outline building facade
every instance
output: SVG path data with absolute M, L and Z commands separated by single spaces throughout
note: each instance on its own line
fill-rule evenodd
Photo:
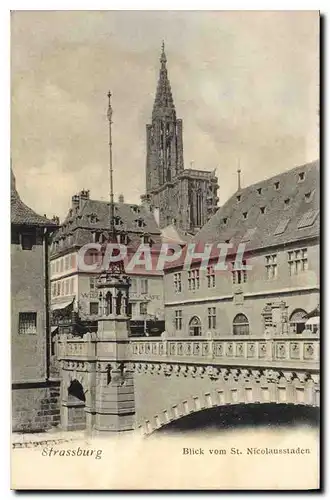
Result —
M 183 144 L 183 129 L 182 120 L 177 118 L 176 112 L 166 66 L 166 57 L 163 45 L 160 61 L 161 65 L 155 99 L 152 114 L 152 120 L 146 129 L 147 152 L 146 163 L 146 193 L 152 206 L 159 214 L 159 224 L 161 228 L 174 224 L 183 231 L 195 234 L 217 210 L 218 196 L 217 198 L 218 182 L 214 172 L 190 169 L 184 169 Z
M 27 431 L 44 430 L 59 423 L 59 409 L 58 405 L 59 391 L 59 381 L 50 378 L 49 306 L 48 244 L 50 235 L 57 227 L 55 223 L 37 214 L 23 203 L 16 189 L 15 177 L 11 171 L 11 315 L 12 387 L 12 425 L 13 431 Z
M 53 312 L 65 309 L 70 306 L 82 319 L 96 323 L 98 312 L 97 280 L 99 276 L 99 272 L 80 269 L 78 265 L 78 252 L 84 245 L 92 243 L 103 243 L 109 241 L 110 235 L 110 220 L 109 203 L 89 199 L 89 191 L 82 191 L 77 195 L 73 196 L 72 205 L 66 218 L 59 230 L 55 233 L 52 240 L 50 258 L 51 302 L 51 308 Z M 131 281 L 130 306 L 131 328 L 133 334 L 141 334 L 146 333 L 160 334 L 164 328 L 163 273 L 154 269 L 149 271 L 142 267 L 137 266 L 128 274 Z M 158 250 L 153 250 L 161 241 L 161 234 L 149 204 L 136 205 L 124 203 L 122 196 L 119 202 L 115 204 L 115 227 L 118 241 L 132 249 L 137 248 L 141 243 L 149 245 L 152 253 L 158 255 Z M 98 258 L 97 251 L 91 251 L 88 256 L 91 263 L 96 262 Z
M 205 243 L 232 245 L 228 249 L 227 264 L 228 270 L 214 270 L 219 258 L 210 259 L 208 269 L 199 269 L 199 262 L 186 271 L 180 259 L 165 271 L 165 323 L 167 335 L 174 336 L 205 335 L 209 333 L 221 336 L 247 334 L 259 336 L 267 332 L 279 333 L 301 333 L 305 328 L 306 321 L 313 311 L 318 310 L 319 298 L 319 162 L 314 162 L 291 170 L 243 189 L 239 189 L 221 208 L 196 236 L 194 240 L 200 251 Z M 235 269 L 236 251 L 240 243 L 245 245 L 242 269 Z

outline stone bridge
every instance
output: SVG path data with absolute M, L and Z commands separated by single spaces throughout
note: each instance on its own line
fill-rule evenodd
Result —
M 123 417 L 134 414 L 133 426 L 140 429 L 143 434 L 148 434 L 187 415 L 209 408 L 241 404 L 264 404 L 270 403 L 319 406 L 319 335 L 304 333 L 271 337 L 235 336 L 222 337 L 146 338 L 131 338 L 126 340 L 126 353 L 121 355 L 121 341 L 116 341 L 104 350 L 106 356 L 97 356 L 97 338 L 79 339 L 61 339 L 58 345 L 61 368 L 63 409 L 62 422 L 64 428 L 81 428 L 88 424 L 88 417 L 83 419 L 83 411 L 90 415 L 95 411 L 95 392 L 100 384 L 106 392 L 101 407 L 106 408 L 109 401 L 109 413 L 115 411 Z M 66 397 L 69 387 L 76 380 L 83 389 L 84 397 L 74 407 L 75 416 L 70 420 L 70 406 Z M 129 430 L 128 425 L 118 430 Z

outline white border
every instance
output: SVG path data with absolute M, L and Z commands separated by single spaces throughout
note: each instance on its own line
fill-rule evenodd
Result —
M 329 10 L 329 2 L 300 0 L 300 2 L 285 0 L 268 1 L 267 3 L 260 1 L 215 1 L 205 0 L 201 2 L 190 0 L 188 9 L 186 9 L 187 2 L 181 2 L 179 6 L 178 0 L 168 0 L 164 2 L 140 1 L 124 0 L 111 2 L 102 0 L 86 1 L 76 1 L 62 0 L 43 2 L 39 0 L 28 2 L 19 0 L 10 2 L 2 1 L 0 8 L 1 69 L 0 85 L 1 111 L 0 115 L 1 125 L 1 171 L 0 194 L 2 230 L 1 260 L 2 264 L 1 283 L 1 298 L 2 312 L 1 319 L 2 353 L 1 366 L 2 400 L 1 423 L 0 427 L 1 435 L 1 451 L 3 455 L 0 470 L 0 483 L 2 498 L 6 498 L 11 494 L 9 490 L 10 476 L 8 454 L 10 444 L 9 440 L 10 418 L 10 360 L 8 355 L 10 323 L 10 308 L 9 299 L 10 295 L 9 230 L 9 183 L 10 145 L 10 111 L 9 107 L 10 97 L 10 58 L 9 54 L 10 46 L 10 10 L 318 10 L 325 16 Z M 329 175 L 324 175 L 323 180 L 326 184 L 324 188 L 326 214 L 323 214 L 323 222 L 329 215 L 329 196 L 330 188 L 328 180 Z M 325 338 L 327 334 L 325 324 L 323 330 L 323 346 L 327 348 L 325 356 L 329 359 L 329 340 L 326 344 Z M 329 268 L 326 264 L 327 254 L 325 250 L 323 279 L 329 279 Z M 327 325 L 329 311 L 327 294 L 325 293 L 323 308 L 328 311 L 324 318 Z M 325 53 L 329 56 L 329 37 L 325 37 Z M 323 383 L 329 387 L 328 373 L 324 373 Z M 324 251 L 328 246 L 329 232 L 324 238 Z M 324 152 L 327 145 L 327 135 L 324 130 Z M 323 161 L 323 168 L 326 172 L 326 158 L 324 154 Z M 326 68 L 324 68 L 324 77 L 329 85 Z M 324 122 L 328 116 L 328 106 L 323 112 L 325 113 Z M 70 494 L 64 494 L 62 498 L 68 498 Z M 328 408 L 323 408 L 326 415 Z M 230 496 L 225 494 L 222 498 Z M 327 85 L 324 84 L 324 92 Z

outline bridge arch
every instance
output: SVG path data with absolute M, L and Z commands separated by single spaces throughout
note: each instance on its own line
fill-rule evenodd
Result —
M 318 380 L 306 372 L 302 373 L 286 372 L 271 370 L 265 375 L 260 374 L 257 370 L 253 373 L 248 374 L 249 369 L 242 373 L 236 373 L 229 369 L 224 378 L 214 385 L 205 377 L 205 384 L 201 384 L 200 390 L 192 393 L 190 383 L 184 391 L 180 390 L 181 394 L 173 398 L 170 404 L 158 401 L 155 408 L 150 407 L 143 415 L 138 415 L 137 424 L 142 434 L 148 435 L 180 419 L 207 409 L 245 405 L 289 405 L 315 407 L 319 407 L 319 393 Z

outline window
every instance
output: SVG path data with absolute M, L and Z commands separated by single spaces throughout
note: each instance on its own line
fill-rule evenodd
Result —
M 247 273 L 246 269 L 235 269 L 235 262 L 232 262 L 232 280 L 233 284 L 237 284 L 246 283 L 247 281 Z M 243 260 L 242 263 L 243 267 L 246 267 L 246 260 Z
M 182 310 L 176 310 L 175 313 L 175 329 L 178 330 L 182 330 Z
M 216 309 L 215 307 L 212 307 L 208 308 L 208 328 L 211 329 L 215 329 L 216 327 Z
M 144 315 L 143 316 L 147 315 L 147 303 L 145 302 L 141 302 L 140 305 L 140 315 Z
M 277 254 L 273 254 L 265 257 L 266 265 L 265 263 L 266 271 L 266 276 L 268 280 L 275 279 L 277 278 Z
M 262 193 L 262 188 L 258 188 L 257 191 L 259 195 Z
M 137 315 L 137 303 L 131 302 L 129 304 L 129 310 L 132 318 L 135 318 Z
M 60 272 L 59 271 L 59 260 L 57 260 L 56 263 L 56 273 Z
M 65 283 L 65 295 L 69 295 L 69 280 L 66 280 Z
M 63 257 L 60 261 L 60 272 L 63 272 L 64 270 L 64 261 Z
M 96 214 L 90 214 L 89 218 L 91 223 L 95 223 L 98 222 L 98 218 Z
M 174 288 L 176 293 L 180 293 L 182 290 L 181 273 L 174 273 Z
M 227 216 L 226 218 L 225 216 L 222 220 L 224 225 L 226 225 L 228 220 Z
M 277 180 L 274 184 L 274 186 L 275 190 L 279 190 L 280 184 L 279 180 L 278 182 Z
M 283 234 L 287 227 L 290 220 L 291 219 L 287 218 L 280 221 L 274 232 L 274 235 L 278 235 Z
M 61 286 L 60 288 L 61 283 L 59 282 L 57 282 L 57 294 L 55 295 L 59 296 L 61 293 Z
M 96 277 L 90 277 L 89 280 L 90 287 L 90 291 L 95 291 L 96 289 Z
M 288 252 L 288 257 L 289 275 L 292 276 L 298 274 L 307 270 L 308 268 L 308 261 L 307 250 L 306 248 L 304 249 L 296 250 Z
M 199 269 L 195 269 L 195 270 L 188 271 L 188 290 L 194 290 L 199 289 L 200 279 Z
M 148 294 L 148 279 L 141 279 L 141 294 L 145 295 Z
M 53 283 L 52 286 L 52 296 L 55 297 L 56 295 L 56 283 Z
M 98 302 L 90 302 L 90 315 L 98 315 Z
M 141 228 L 146 226 L 146 225 L 143 219 L 141 218 L 137 219 L 135 220 L 137 221 L 135 221 L 138 228 Z
M 147 234 L 143 234 L 141 237 L 141 243 L 147 244 L 151 244 L 151 239 L 149 235 Z
M 301 228 L 309 227 L 313 225 L 318 215 L 319 211 L 320 210 L 311 210 L 307 212 L 306 212 L 301 218 L 298 223 L 298 229 L 303 229 Z
M 237 202 L 240 202 L 241 200 L 241 195 L 237 195 L 236 198 L 237 198 Z
M 303 332 L 305 328 L 305 325 L 307 318 L 306 319 L 307 313 L 302 309 L 296 309 L 291 315 L 289 319 L 290 327 L 293 332 L 299 334 Z
M 284 203 L 287 207 L 288 206 L 290 202 L 290 198 L 286 198 L 284 201 Z
M 194 336 L 201 336 L 201 323 L 200 319 L 196 316 L 195 316 L 190 320 L 189 325 L 189 335 Z
M 214 288 L 215 286 L 215 273 L 214 266 L 208 266 L 207 269 L 207 284 L 208 288 Z
M 76 256 L 75 254 L 71 254 L 71 268 L 75 268 L 76 264 Z
M 305 180 L 305 172 L 300 172 L 299 175 L 299 182 L 301 182 Z
M 247 214 L 247 212 L 243 212 L 243 218 L 246 219 L 247 219 L 248 212 Z
M 33 247 L 36 243 L 36 236 L 35 232 L 30 232 L 32 233 L 22 233 L 21 238 L 22 249 L 25 250 L 32 250 Z
M 71 278 L 69 281 L 69 294 L 71 295 L 73 294 L 74 284 L 74 278 Z
M 131 278 L 131 283 L 130 292 L 135 293 L 137 292 L 137 280 L 135 278 Z
M 261 209 L 260 210 L 261 214 L 264 214 L 266 209 L 266 207 L 264 206 L 259 208 Z
M 37 334 L 37 314 L 34 312 L 29 312 L 25 313 L 19 313 L 19 334 Z
M 248 335 L 249 333 L 249 323 L 247 317 L 243 314 L 241 313 L 236 315 L 233 321 L 233 334 L 236 335 Z

